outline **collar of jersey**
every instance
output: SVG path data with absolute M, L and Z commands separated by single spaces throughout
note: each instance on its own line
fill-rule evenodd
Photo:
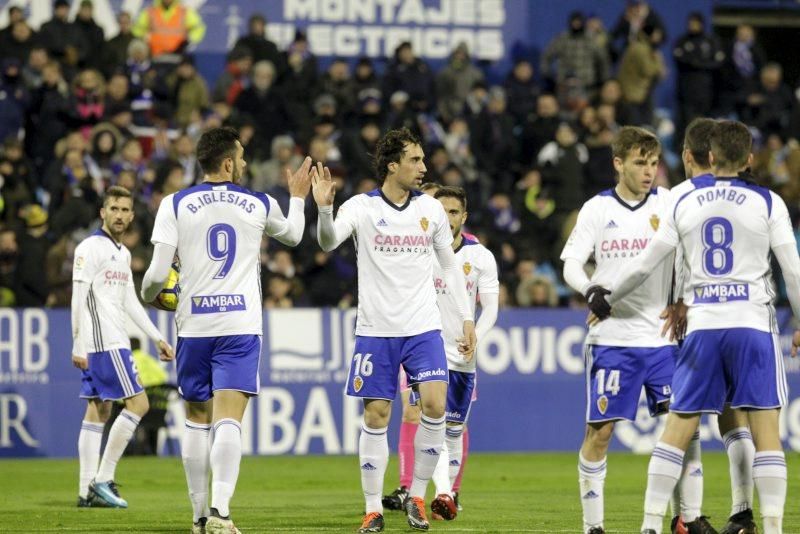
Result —
M 648 191 L 642 201 L 637 204 L 632 206 L 619 196 L 615 187 L 611 189 L 611 196 L 617 200 L 620 204 L 631 211 L 635 211 L 645 205 L 649 197 L 652 193 L 652 190 Z
M 385 195 L 382 190 L 383 189 L 378 188 L 378 192 L 381 198 L 391 207 L 398 211 L 402 211 L 406 209 L 409 205 L 412 197 L 415 195 L 410 191 L 408 195 L 406 200 L 403 205 L 399 206 L 394 203 L 389 199 Z
M 116 247 L 119 251 L 121 248 L 121 244 L 119 244 L 106 232 L 101 228 L 99 228 L 99 229 L 95 231 L 94 235 L 100 236 L 104 236 L 110 240 Z
M 454 253 L 458 253 L 464 246 L 477 244 L 477 242 L 472 240 L 468 238 L 462 234 L 461 237 L 462 238 L 461 242 L 458 247 L 454 250 Z

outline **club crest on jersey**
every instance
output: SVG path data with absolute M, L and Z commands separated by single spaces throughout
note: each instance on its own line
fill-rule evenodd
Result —
M 422 217 L 419 222 L 421 227 L 424 232 L 427 232 L 429 226 L 429 222 L 426 217 Z
M 655 214 L 653 214 L 650 218 L 649 222 L 654 231 L 658 231 L 660 221 L 659 217 Z
M 353 380 L 353 384 L 354 390 L 357 394 L 361 390 L 364 384 L 364 382 L 361 376 L 355 376 Z
M 601 395 L 597 400 L 597 408 L 601 415 L 605 415 L 606 412 L 608 407 L 608 399 L 605 395 Z
M 469 262 L 465 262 L 463 265 L 463 271 L 465 276 L 469 275 L 470 271 L 471 273 L 472 268 L 471 264 Z

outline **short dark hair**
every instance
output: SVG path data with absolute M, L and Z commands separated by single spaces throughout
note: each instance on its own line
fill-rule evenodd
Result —
M 717 123 L 717 120 L 706 118 L 696 118 L 687 126 L 684 137 L 684 148 L 690 152 L 695 162 L 699 165 L 706 168 L 710 166 L 709 157 L 711 135 Z
M 127 189 L 123 187 L 114 185 L 108 188 L 105 192 L 103 200 L 103 206 L 105 207 L 110 199 L 115 198 L 132 198 L 131 192 Z
M 441 198 L 454 198 L 460 201 L 461 204 L 464 211 L 468 210 L 467 209 L 467 200 L 465 191 L 462 187 L 458 186 L 443 186 L 434 194 L 434 198 L 438 199 Z
M 629 126 L 624 126 L 619 131 L 615 139 L 612 144 L 612 151 L 613 157 L 624 160 L 630 153 L 633 149 L 638 149 L 640 155 L 660 154 L 661 150 L 661 145 L 659 139 L 651 132 L 641 127 Z
M 404 127 L 399 129 L 391 130 L 384 135 L 377 143 L 375 155 L 375 165 L 378 177 L 378 181 L 382 184 L 388 174 L 388 164 L 393 162 L 399 163 L 405 148 L 410 145 L 421 145 L 420 141 L 409 129 Z
M 710 150 L 714 157 L 716 167 L 728 170 L 739 169 L 746 165 L 752 146 L 752 136 L 746 125 L 738 121 L 724 120 L 717 122 L 710 135 Z
M 420 191 L 425 192 L 429 191 L 430 190 L 435 190 L 437 191 L 442 188 L 442 185 L 436 182 L 425 182 L 427 183 L 423 183 L 420 187 Z
M 218 172 L 223 162 L 226 158 L 235 158 L 237 147 L 236 142 L 239 141 L 239 134 L 235 129 L 228 127 L 221 127 L 212 129 L 204 133 L 199 140 L 196 149 L 197 155 L 197 159 L 202 169 L 205 174 L 213 174 Z

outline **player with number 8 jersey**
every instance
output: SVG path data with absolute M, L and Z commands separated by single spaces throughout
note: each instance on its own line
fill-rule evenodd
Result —
M 228 128 L 217 128 L 204 133 L 197 145 L 198 160 L 206 176 L 203 183 L 165 197 L 159 207 L 151 239 L 155 246 L 153 259 L 143 281 L 142 296 L 148 302 L 155 298 L 167 277 L 175 252 L 181 260 L 181 295 L 176 314 L 178 334 L 177 366 L 179 391 L 187 402 L 187 420 L 182 451 L 194 516 L 193 532 L 238 532 L 229 517 L 229 502 L 235 489 L 241 454 L 241 420 L 249 397 L 258 394 L 262 327 L 262 299 L 260 283 L 260 246 L 264 233 L 289 246 L 298 245 L 304 230 L 304 202 L 310 188 L 311 159 L 307 158 L 294 176 L 286 171 L 292 197 L 287 218 L 283 215 L 276 201 L 264 193 L 249 191 L 239 184 L 245 166 L 244 151 L 236 131 Z M 213 474 L 211 508 L 207 502 L 209 468 Z M 213 442 L 209 451 L 208 436 L 213 421 Z

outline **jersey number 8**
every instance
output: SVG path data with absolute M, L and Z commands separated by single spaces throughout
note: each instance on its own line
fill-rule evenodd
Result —
M 731 248 L 733 241 L 733 229 L 729 220 L 721 217 L 715 217 L 707 219 L 702 226 L 702 238 L 704 246 L 703 259 L 704 270 L 711 276 L 723 276 L 729 274 L 733 269 L 733 252 Z

